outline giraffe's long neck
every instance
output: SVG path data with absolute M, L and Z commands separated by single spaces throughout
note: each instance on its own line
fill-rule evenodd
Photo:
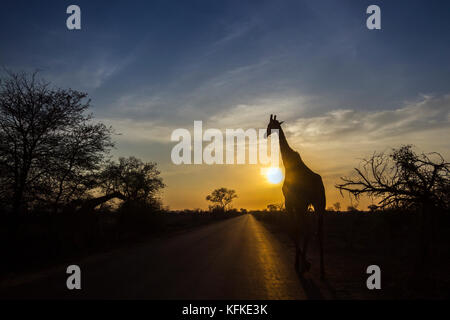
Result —
M 293 150 L 289 145 L 283 130 L 282 130 L 280 126 L 279 133 L 279 140 L 280 150 L 284 166 L 289 167 L 293 160 L 297 157 L 298 157 L 298 153 Z

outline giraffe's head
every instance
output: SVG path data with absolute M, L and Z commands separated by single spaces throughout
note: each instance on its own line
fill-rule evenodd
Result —
M 273 129 L 281 130 L 281 124 L 285 121 L 281 121 L 281 122 L 276 119 L 276 115 L 273 116 L 271 113 L 270 118 L 270 120 L 268 125 L 267 128 L 266 135 L 265 133 L 266 138 L 271 135 Z

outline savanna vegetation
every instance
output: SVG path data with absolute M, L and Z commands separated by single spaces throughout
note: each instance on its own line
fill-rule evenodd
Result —
M 341 211 L 341 205 L 338 201 L 331 206 L 324 218 L 326 263 L 328 283 L 334 288 L 338 288 L 334 293 L 337 298 L 437 298 L 450 297 L 450 276 L 447 269 L 450 264 L 450 218 L 449 205 L 450 195 L 449 164 L 438 153 L 424 154 L 417 154 L 411 146 L 402 146 L 388 154 L 376 153 L 369 158 L 362 161 L 360 166 L 354 169 L 354 174 L 348 177 L 343 177 L 336 187 L 343 192 L 348 192 L 354 199 L 354 205 L 348 207 L 346 211 Z M 263 222 L 287 244 L 291 245 L 291 240 L 285 236 L 289 225 L 289 220 L 285 212 L 271 206 L 268 210 L 254 213 L 255 217 Z M 370 291 L 364 286 L 367 276 L 364 268 L 372 264 L 379 265 L 382 271 L 384 285 L 381 290 Z M 372 197 L 374 203 L 365 211 L 356 209 L 360 197 L 365 195 Z M 318 264 L 318 257 L 313 248 L 313 270 Z
M 149 236 L 200 224 L 230 216 L 229 212 L 225 213 L 236 194 L 230 195 L 220 207 L 222 214 L 193 210 L 175 212 L 162 208 L 160 193 L 165 186 L 156 163 L 143 161 L 133 156 L 113 160 L 111 154 L 114 144 L 114 129 L 96 120 L 89 111 L 91 102 L 87 94 L 76 90 L 56 88 L 38 77 L 37 73 L 30 74 L 9 72 L 0 82 L 0 249 L 2 253 L 0 273 L 30 269 L 76 255 L 84 255 L 94 251 L 128 243 Z

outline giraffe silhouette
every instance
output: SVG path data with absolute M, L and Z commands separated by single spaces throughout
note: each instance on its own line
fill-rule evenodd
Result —
M 289 145 L 285 135 L 281 127 L 282 122 L 278 121 L 275 116 L 270 115 L 270 120 L 267 129 L 266 136 L 269 137 L 273 130 L 278 130 L 280 150 L 285 171 L 285 177 L 282 190 L 285 200 L 285 204 L 286 210 L 290 218 L 289 231 L 294 242 L 296 251 L 295 262 L 295 268 L 298 273 L 301 274 L 309 270 L 310 264 L 306 258 L 309 240 L 312 233 L 313 221 L 317 221 L 320 261 L 320 276 L 323 280 L 325 275 L 324 266 L 323 241 L 323 216 L 326 204 L 325 191 L 321 176 L 308 168 L 301 158 L 298 152 L 294 151 Z M 312 214 L 307 211 L 311 204 L 314 208 L 314 220 Z

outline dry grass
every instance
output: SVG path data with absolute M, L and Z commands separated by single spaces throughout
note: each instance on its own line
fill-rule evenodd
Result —
M 324 218 L 325 230 L 325 263 L 328 283 L 331 287 L 336 299 L 399 299 L 422 298 L 441 299 L 450 297 L 450 237 L 450 220 L 448 215 L 442 218 L 439 229 L 435 235 L 436 239 L 432 252 L 427 271 L 422 272 L 418 277 L 414 271 L 417 259 L 420 237 L 420 225 L 415 214 L 404 212 L 387 213 L 383 212 L 372 213 L 362 212 L 351 213 L 327 213 Z M 265 224 L 289 249 L 294 260 L 294 248 L 292 242 L 285 232 L 286 218 L 285 214 L 277 213 L 261 213 L 255 213 L 255 217 Z M 366 268 L 373 264 L 380 266 L 382 274 L 381 281 L 382 290 L 368 290 L 366 286 L 367 275 Z M 309 252 L 312 263 L 311 273 L 314 279 L 318 279 L 319 265 L 317 242 L 314 238 Z M 324 288 L 324 284 L 316 281 L 317 286 Z

